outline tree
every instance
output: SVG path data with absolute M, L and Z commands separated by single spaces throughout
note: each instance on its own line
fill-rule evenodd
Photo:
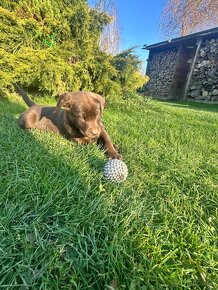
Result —
M 143 75 L 139 73 L 140 68 L 141 64 L 141 60 L 139 60 L 139 58 L 134 52 L 134 47 L 128 49 L 123 51 L 115 56 L 112 61 L 113 65 L 114 65 L 118 72 L 117 79 L 120 83 L 121 89 L 123 93 L 128 92 L 133 92 L 142 87 L 149 80 L 148 76 Z
M 92 90 L 99 93 L 108 94 L 113 87 L 112 79 L 116 73 L 115 69 L 111 64 L 111 57 L 99 49 L 99 41 L 101 33 L 105 25 L 109 23 L 110 17 L 104 13 L 100 13 L 96 10 L 89 7 L 86 0 L 29 0 L 15 1 L 5 0 L 0 2 L 0 88 L 6 88 L 12 81 L 16 81 L 28 88 L 35 91 L 49 92 L 54 94 L 68 90 Z
M 164 37 L 171 38 L 178 36 L 182 36 L 196 32 L 214 27 L 218 25 L 218 0 L 167 0 L 160 19 L 160 29 Z
M 114 55 L 118 53 L 120 46 L 120 30 L 118 20 L 117 6 L 115 1 L 111 0 L 95 0 L 91 1 L 91 3 L 94 8 L 101 13 L 106 13 L 111 17 L 111 21 L 104 28 L 101 34 L 99 45 L 102 50 L 108 54 L 110 54 Z
M 32 91 L 39 91 L 46 93 L 56 94 L 66 91 L 76 91 L 80 90 L 91 91 L 105 95 L 117 95 L 122 91 L 134 90 L 134 88 L 140 87 L 144 77 L 138 71 L 137 59 L 130 52 L 124 60 L 123 67 L 119 67 L 118 62 L 122 62 L 122 58 L 125 58 L 125 54 L 115 55 L 115 58 L 112 53 L 105 52 L 107 47 L 104 50 L 99 48 L 99 41 L 105 26 L 109 24 L 111 17 L 103 10 L 108 8 L 113 3 L 109 0 L 99 2 L 102 10 L 91 8 L 88 5 L 86 0 L 18 0 L 14 1 L 6 0 L 1 0 L 0 5 L 0 84 L 1 93 L 7 92 L 7 88 L 11 85 L 11 82 L 17 82 L 26 88 Z M 109 40 L 108 49 L 112 46 Z

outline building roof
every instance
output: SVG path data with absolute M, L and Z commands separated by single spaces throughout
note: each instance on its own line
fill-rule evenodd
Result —
M 192 40 L 195 40 L 196 38 L 208 36 L 212 36 L 218 34 L 218 27 L 216 27 L 214 28 L 202 31 L 184 36 L 172 39 L 173 40 L 165 41 L 161 42 L 150 45 L 145 45 L 144 44 L 143 49 L 151 50 L 157 48 L 161 48 L 177 46 L 182 42 L 186 41 L 189 42 Z

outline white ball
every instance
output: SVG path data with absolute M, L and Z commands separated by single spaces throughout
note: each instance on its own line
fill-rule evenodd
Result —
M 111 159 L 113 160 L 109 160 L 105 165 L 103 169 L 103 173 L 105 177 L 108 181 L 117 182 L 119 183 L 124 181 L 127 177 L 128 173 L 128 169 L 125 163 L 121 160 L 115 159 Z

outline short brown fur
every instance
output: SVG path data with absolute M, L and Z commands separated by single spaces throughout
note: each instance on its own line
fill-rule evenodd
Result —
M 56 106 L 44 106 L 38 105 L 31 101 L 25 92 L 14 82 L 14 87 L 23 98 L 29 107 L 26 111 L 21 114 L 19 118 L 19 123 L 22 128 L 27 129 L 36 128 L 42 130 L 47 130 L 55 132 L 72 141 L 81 144 L 88 144 L 97 140 L 97 142 L 103 145 L 106 152 L 110 159 L 123 159 L 117 150 L 117 146 L 113 145 L 110 138 L 101 121 L 102 113 L 105 103 L 104 97 L 90 92 L 66 92 L 60 95 Z

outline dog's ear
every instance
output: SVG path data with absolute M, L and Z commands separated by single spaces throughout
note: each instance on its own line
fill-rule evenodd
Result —
M 59 95 L 58 101 L 57 102 L 56 109 L 60 109 L 62 107 L 67 110 L 69 110 L 71 107 L 73 103 L 73 97 L 71 93 L 67 92 L 64 93 Z
M 105 100 L 101 95 L 95 94 L 94 94 L 94 98 L 100 103 L 100 107 L 101 113 L 102 113 L 105 106 Z

